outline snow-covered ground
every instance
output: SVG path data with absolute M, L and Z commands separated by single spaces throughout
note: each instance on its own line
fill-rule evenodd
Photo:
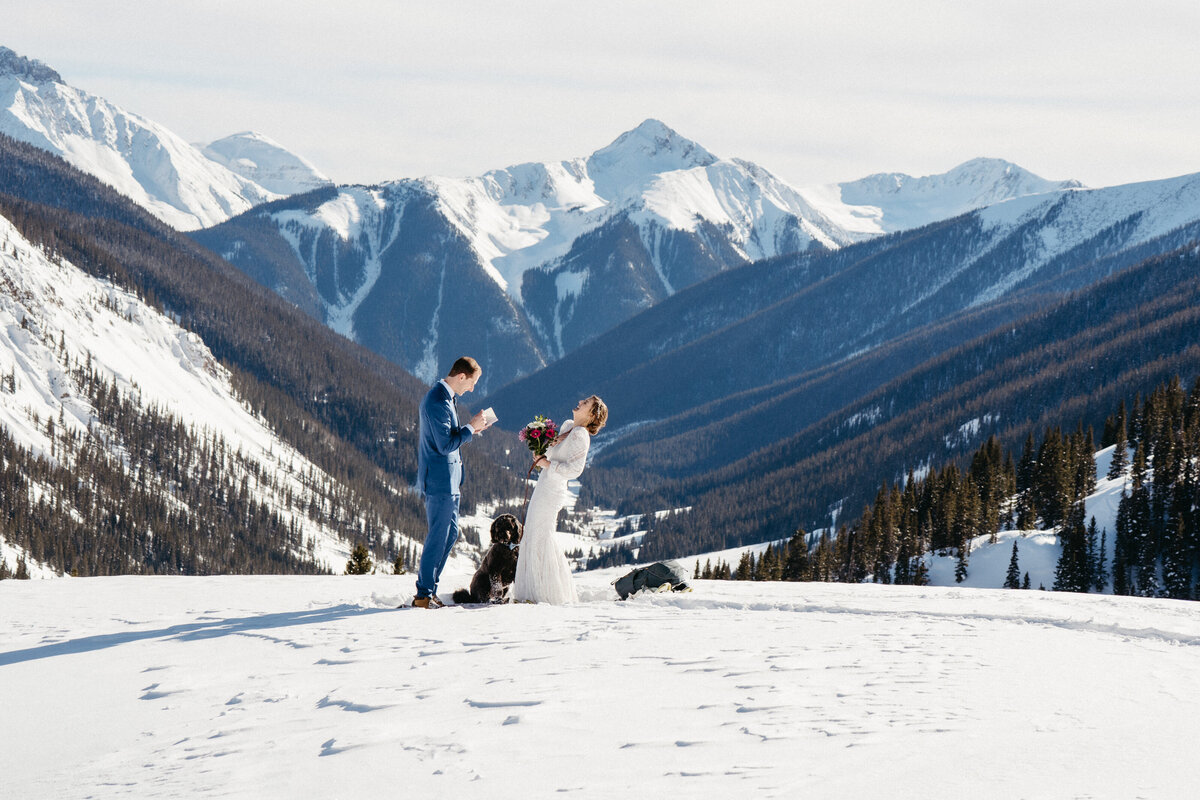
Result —
M 671 797 L 1178 798 L 1194 796 L 1200 773 L 1193 746 L 1200 729 L 1200 607 L 1189 602 L 1026 591 L 701 581 L 692 593 L 648 595 L 617 603 L 609 584 L 619 570 L 579 575 L 584 602 L 568 607 L 517 605 L 428 611 L 401 607 L 413 593 L 412 576 L 115 578 L 0 582 L 0 768 L 6 796 L 23 798 L 336 797 L 547 797 L 560 792 L 580 797 L 611 797 L 631 792 Z M 443 588 L 465 584 L 468 574 L 448 574 Z

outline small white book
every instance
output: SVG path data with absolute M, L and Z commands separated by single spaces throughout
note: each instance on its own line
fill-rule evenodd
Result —
M 488 407 L 481 412 L 484 419 L 489 426 L 494 424 L 497 422 L 498 418 L 492 407 Z

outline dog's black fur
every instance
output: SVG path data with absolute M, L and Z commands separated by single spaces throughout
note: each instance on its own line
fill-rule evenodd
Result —
M 455 604 L 503 602 L 515 577 L 520 542 L 523 532 L 521 523 L 512 514 L 503 514 L 495 519 L 491 526 L 491 546 L 485 554 L 481 564 L 473 576 L 469 588 L 456 590 L 452 596 Z

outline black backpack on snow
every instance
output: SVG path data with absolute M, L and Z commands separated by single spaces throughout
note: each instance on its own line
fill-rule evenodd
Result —
M 658 562 L 644 567 L 638 567 L 616 580 L 613 584 L 622 601 L 631 595 L 646 588 L 652 591 L 690 591 L 687 581 L 688 573 L 677 561 Z

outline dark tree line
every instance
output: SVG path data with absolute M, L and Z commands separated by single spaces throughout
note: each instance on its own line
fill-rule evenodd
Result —
M 694 577 L 700 579 L 756 581 L 844 582 L 849 580 L 848 551 L 846 547 L 839 547 L 839 540 L 844 546 L 849 539 L 836 539 L 826 531 L 814 536 L 800 528 L 787 540 L 769 543 L 764 551 L 758 556 L 749 551 L 743 552 L 735 568 L 719 558 L 714 565 L 709 558 L 702 569 L 697 561 Z M 921 585 L 925 583 L 925 572 L 922 565 L 918 574 L 909 583 Z
M 1108 478 L 1126 477 L 1129 488 L 1119 505 L 1111 564 L 1107 558 L 1109 531 L 1098 530 L 1095 518 L 1086 519 L 1085 499 L 1095 491 L 1094 441 L 1091 431 L 1080 426 L 1069 436 L 1054 428 L 1046 430 L 1039 444 L 1030 432 L 1016 463 L 994 436 L 975 452 L 966 471 L 951 463 L 921 479 L 910 474 L 903 487 L 883 485 L 855 523 L 842 526 L 835 537 L 826 532 L 815 542 L 801 529 L 780 546 L 770 545 L 760 557 L 746 553 L 730 576 L 707 566 L 698 576 L 741 580 L 866 581 L 922 585 L 928 581 L 923 557 L 930 552 L 957 557 L 959 580 L 968 573 L 971 539 L 1005 530 L 1058 530 L 1062 551 L 1055 572 L 1054 591 L 1103 591 L 1111 581 L 1115 593 L 1197 600 L 1200 587 L 1200 378 L 1186 394 L 1177 376 L 1126 410 L 1125 402 L 1106 419 L 1100 447 L 1115 446 Z M 1021 577 L 1017 539 L 1003 587 L 1029 588 L 1029 575 Z
M 1118 510 L 1112 572 L 1115 593 L 1197 600 L 1200 574 L 1200 378 L 1186 394 L 1178 378 L 1150 393 L 1143 404 L 1135 401 L 1126 424 L 1122 413 L 1110 421 L 1114 445 L 1127 438 L 1133 453 L 1127 485 Z

